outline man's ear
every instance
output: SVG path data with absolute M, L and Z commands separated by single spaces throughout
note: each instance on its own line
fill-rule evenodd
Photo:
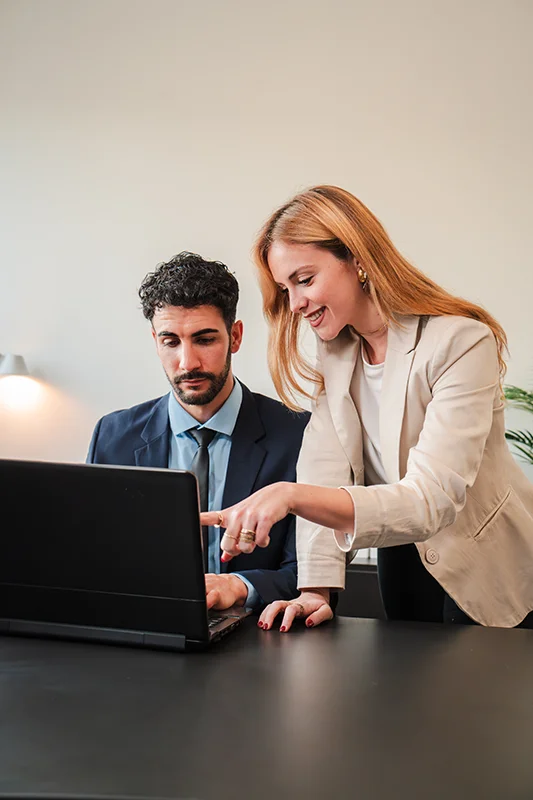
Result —
M 231 338 L 231 353 L 234 354 L 238 352 L 240 348 L 242 343 L 243 331 L 243 323 L 241 320 L 237 320 L 232 326 L 230 338 Z
M 153 340 L 157 349 L 158 344 L 157 337 L 157 336 L 154 328 L 152 324 L 151 328 L 151 332 Z

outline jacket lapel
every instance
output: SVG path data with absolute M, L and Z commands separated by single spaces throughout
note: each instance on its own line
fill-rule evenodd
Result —
M 418 341 L 422 318 L 417 316 L 400 317 L 400 323 L 391 325 L 389 329 L 380 403 L 380 440 L 382 461 L 389 483 L 400 481 L 400 440 L 405 407 L 407 387 Z
M 265 437 L 265 431 L 252 394 L 242 383 L 243 393 L 242 403 L 232 436 L 232 442 L 223 498 L 223 505 L 225 509 L 251 494 L 260 468 L 266 455 L 266 449 L 258 442 Z
M 353 470 L 356 483 L 362 480 L 363 472 L 362 434 L 359 417 L 350 392 L 352 378 L 359 357 L 360 345 L 360 337 L 347 327 L 334 340 L 324 343 L 318 342 L 319 349 L 324 348 L 324 353 L 319 365 L 323 372 L 329 408 L 334 426 L 342 446 Z
M 223 498 L 223 508 L 227 508 L 235 504 L 252 493 L 255 482 L 266 455 L 266 448 L 260 443 L 265 435 L 265 430 L 257 409 L 253 395 L 242 383 L 243 396 L 240 410 L 232 436 L 232 442 Z M 221 572 L 228 572 L 228 564 L 221 564 Z
M 146 424 L 141 433 L 141 438 L 147 443 L 134 452 L 136 465 L 145 467 L 162 468 L 168 467 L 170 430 L 168 416 L 168 395 L 164 395 L 155 405 Z

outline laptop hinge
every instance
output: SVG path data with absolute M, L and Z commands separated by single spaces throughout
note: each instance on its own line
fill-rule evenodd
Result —
M 118 629 L 23 620 L 0 618 L 0 632 L 23 635 L 49 637 L 67 639 L 81 639 L 85 641 L 105 642 L 109 643 L 143 645 L 179 651 L 186 649 L 186 636 L 178 634 L 166 634 L 150 633 L 125 629 Z

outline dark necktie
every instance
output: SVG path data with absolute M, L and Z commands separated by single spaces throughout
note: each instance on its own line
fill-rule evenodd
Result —
M 199 446 L 191 465 L 191 470 L 196 476 L 199 484 L 200 504 L 200 511 L 208 511 L 209 473 L 209 459 L 208 446 L 217 432 L 206 428 L 201 429 L 191 429 L 189 432 Z M 208 527 L 203 525 L 202 530 L 203 556 L 205 573 L 208 569 Z

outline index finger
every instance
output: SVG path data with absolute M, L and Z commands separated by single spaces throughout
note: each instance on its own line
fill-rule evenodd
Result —
M 222 512 L 212 511 L 205 511 L 200 514 L 200 522 L 202 526 L 216 526 L 220 527 L 223 519 Z

